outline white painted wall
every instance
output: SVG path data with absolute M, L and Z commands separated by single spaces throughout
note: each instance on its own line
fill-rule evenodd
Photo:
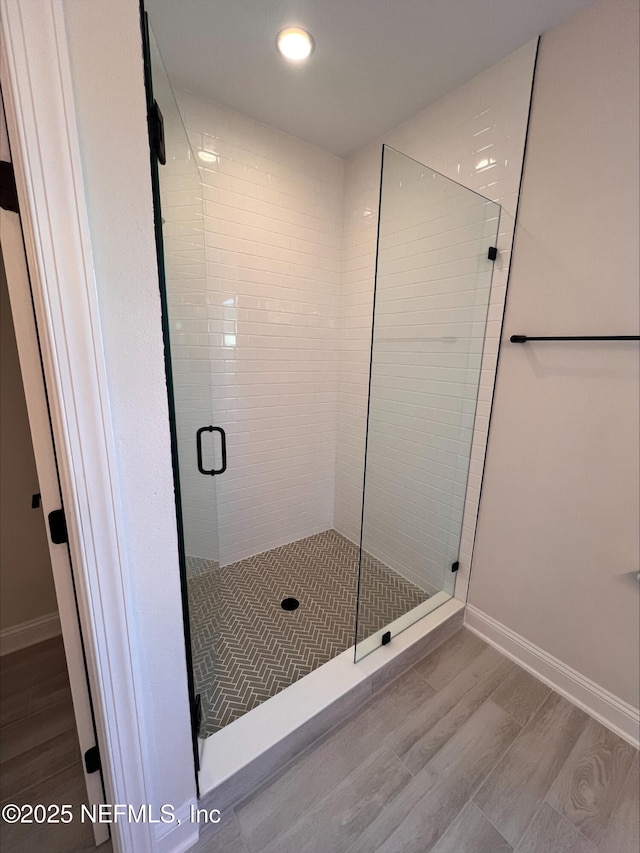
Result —
M 638 440 L 639 390 L 638 343 L 536 343 L 516 347 L 508 343 L 509 334 L 638 334 L 638 6 L 636 0 L 604 0 L 542 38 L 529 141 L 489 445 L 469 602 L 487 615 L 637 709 L 638 705 L 638 505 Z
M 359 539 L 366 414 L 381 146 L 383 142 L 502 205 L 502 213 L 498 241 L 499 257 L 495 264 L 488 319 L 460 553 L 460 567 L 456 583 L 456 596 L 465 598 L 472 551 L 495 370 L 523 152 L 536 43 L 531 43 L 459 88 L 445 98 L 348 159 L 346 169 L 343 287 L 339 331 L 341 365 L 338 396 L 338 439 L 336 465 L 335 527 L 355 542 Z M 418 491 L 408 499 L 420 504 Z M 378 544 L 391 553 L 392 543 Z M 430 533 L 426 523 L 422 532 Z
M 204 235 L 189 224 L 167 244 L 168 254 L 184 254 L 184 239 L 192 241 L 187 260 L 199 268 L 202 254 L 206 263 L 206 289 L 200 304 L 174 306 L 171 332 L 186 336 L 188 347 L 179 351 L 176 376 L 179 383 L 197 383 L 201 367 L 208 363 L 209 400 L 200 401 L 200 424 L 193 423 L 185 439 L 195 460 L 194 437 L 197 426 L 214 423 L 226 430 L 229 470 L 215 479 L 201 476 L 193 464 L 182 473 L 189 494 L 216 489 L 219 561 L 223 565 L 333 527 L 334 465 L 336 440 L 337 326 L 341 265 L 342 192 L 344 163 L 340 158 L 230 110 L 186 93 L 177 94 L 193 150 L 209 156 L 209 161 L 200 160 L 204 199 Z M 217 559 L 208 543 L 215 535 L 211 512 L 197 507 L 185 530 L 187 555 Z M 178 212 L 165 204 L 163 215 L 172 222 Z M 185 200 L 177 188 L 187 189 L 176 177 L 176 204 Z M 213 420 L 202 420 L 206 405 L 211 406 Z

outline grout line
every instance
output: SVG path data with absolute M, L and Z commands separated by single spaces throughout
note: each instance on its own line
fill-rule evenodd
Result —
M 504 758 L 508 753 L 516 741 L 521 735 L 524 728 L 521 724 L 514 720 L 519 729 L 513 739 L 504 750 L 487 772 L 482 780 L 478 784 L 469 797 L 469 801 L 473 801 L 475 805 L 479 807 L 474 799 L 484 784 L 490 777 Z M 491 703 L 502 711 L 513 720 L 511 716 L 499 706 L 488 696 L 483 703 L 477 708 L 472 717 L 487 703 Z
M 540 799 L 539 805 L 531 819 L 527 824 L 515 846 L 517 848 L 545 802 L 550 805 L 547 801 L 547 797 L 553 785 L 572 755 L 574 750 L 584 731 L 584 726 L 582 732 L 578 736 L 565 761 L 558 770 L 555 776 L 548 785 L 546 790 Z M 556 691 L 550 690 L 549 694 L 544 699 L 536 711 L 518 733 L 500 760 L 505 757 L 514 746 L 519 739 L 532 723 L 537 716 L 541 709 L 550 699 Z M 474 803 L 479 807 L 478 803 Z
M 240 839 L 242 843 L 243 849 L 240 853 L 255 853 L 251 849 L 244 833 L 241 822 L 237 814 L 235 806 L 231 806 L 230 810 L 238 828 Z
M 413 773 L 402 758 L 398 754 L 394 748 L 387 746 L 386 748 L 395 756 L 402 765 L 409 773 L 412 778 L 415 778 L 417 774 Z M 389 737 L 394 733 L 390 733 L 388 737 Z
M 70 704 L 70 716 L 73 721 L 72 728 L 75 728 L 75 717 L 73 713 L 73 703 L 71 694 L 69 690 L 69 695 L 54 703 L 46 705 L 33 713 L 29 712 L 25 715 L 0 727 L 0 733 L 5 732 L 9 727 L 19 724 L 32 722 L 34 718 L 44 715 L 46 716 L 57 709 L 61 706 L 66 704 Z M 68 729 L 62 730 L 67 731 Z
M 538 709 L 530 718 L 524 726 L 515 720 L 513 721 L 520 727 L 520 731 L 516 735 L 513 740 L 505 750 L 499 760 L 492 768 L 483 781 L 474 792 L 473 797 L 475 797 L 484 783 L 494 771 L 496 768 L 498 763 L 503 760 L 505 756 L 509 753 L 516 743 L 531 724 L 537 715 L 539 711 L 549 698 L 549 696 L 547 696 Z M 511 719 L 514 719 L 511 715 L 500 706 L 496 706 L 501 708 Z M 493 701 L 489 696 L 486 701 Z
M 548 698 L 551 692 L 551 688 L 548 688 L 548 692 L 535 707 L 524 724 L 515 718 L 510 712 L 497 702 L 495 704 L 499 705 L 523 730 L 538 712 L 542 705 Z M 510 661 L 512 666 L 502 681 L 501 681 L 487 698 L 492 699 L 495 693 L 500 689 L 507 679 L 514 675 L 518 669 L 522 669 L 513 661 Z M 508 661 L 511 660 L 501 653 L 500 653 L 502 658 Z M 535 680 L 542 684 L 537 678 Z
M 593 853 L 597 853 L 598 850 L 597 845 L 584 835 L 578 827 L 570 820 L 550 803 L 548 801 L 545 794 L 545 797 L 536 813 L 536 817 L 543 805 L 546 805 L 554 811 L 559 817 L 561 821 L 568 824 L 592 849 Z M 523 835 L 523 837 L 531 825 L 534 819 L 528 824 L 527 829 Z
M 420 660 L 413 664 L 410 669 L 429 687 L 434 691 L 434 696 L 438 692 L 424 676 L 417 670 L 417 666 L 424 658 Z M 451 635 L 455 637 L 455 634 Z M 432 650 L 436 652 L 436 649 Z
M 486 815 L 472 797 L 470 797 L 465 804 L 472 803 L 478 810 L 487 822 L 489 824 L 493 827 L 500 837 L 500 838 L 504 838 L 505 844 L 509 844 L 509 849 L 514 853 L 515 853 L 516 846 L 510 843 L 504 836 L 500 831 L 493 821 Z M 474 792 L 474 796 L 478 792 Z
M 500 836 L 505 842 L 509 847 L 512 853 L 515 853 L 515 846 L 510 843 L 504 836 L 502 833 L 494 823 L 485 813 L 479 805 L 470 797 L 465 805 L 465 806 L 470 803 L 478 809 L 487 821 Z M 476 791 L 473 796 L 475 796 Z

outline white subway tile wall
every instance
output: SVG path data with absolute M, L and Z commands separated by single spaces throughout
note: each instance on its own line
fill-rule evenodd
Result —
M 202 181 L 177 106 L 160 61 L 154 62 L 154 90 L 164 115 L 167 163 L 159 169 L 162 204 L 164 253 L 177 439 L 184 535 L 188 554 L 218 561 L 216 482 L 213 477 L 200 475 L 197 468 L 196 432 L 201 427 L 215 422 L 212 401 L 211 368 L 207 312 L 207 287 Z M 211 464 L 211 451 L 207 447 L 206 464 Z
M 207 291 L 201 319 L 193 327 L 200 348 L 193 358 L 208 358 L 215 423 L 226 430 L 229 468 L 216 480 L 219 560 L 222 566 L 332 527 L 337 406 L 337 321 L 339 306 L 344 161 L 339 158 L 222 107 L 186 93 L 179 97 L 191 145 L 199 160 L 204 196 L 204 225 Z M 202 541 L 210 528 L 202 514 L 186 540 L 187 554 L 204 557 Z
M 230 110 L 187 93 L 178 93 L 178 100 L 204 182 L 204 250 L 189 220 L 190 193 L 176 172 L 169 206 L 163 197 L 163 214 L 174 230 L 183 215 L 183 231 L 171 230 L 176 242 L 166 247 L 198 283 L 204 271 L 206 288 L 197 290 L 203 304 L 185 304 L 182 325 L 185 350 L 177 355 L 208 377 L 212 399 L 190 400 L 196 419 L 212 405 L 211 421 L 227 430 L 229 469 L 221 478 L 204 478 L 191 468 L 182 475 L 195 481 L 185 490 L 197 504 L 198 485 L 216 480 L 219 548 L 205 554 L 216 524 L 211 515 L 215 492 L 185 521 L 187 553 L 228 563 L 332 527 L 359 542 L 381 148 L 383 142 L 498 202 L 503 208 L 491 294 L 464 517 L 458 590 L 465 588 L 470 564 L 522 159 L 535 50 L 533 42 L 345 161 Z M 400 536 L 391 524 L 379 536 L 375 555 L 401 571 L 391 558 Z M 424 501 L 417 480 L 414 493 L 403 496 L 417 511 Z M 195 258 L 203 250 L 206 266 Z
M 495 373 L 528 116 L 529 101 L 537 45 L 534 41 L 440 100 L 434 105 L 347 159 L 345 182 L 345 214 L 342 297 L 339 327 L 340 365 L 338 396 L 338 442 L 336 460 L 335 528 L 349 539 L 357 539 L 360 529 L 369 355 L 382 143 L 386 144 L 502 205 L 498 246 L 499 254 L 494 268 L 463 523 L 455 596 L 466 599 Z M 416 488 L 415 502 L 420 505 L 421 497 Z

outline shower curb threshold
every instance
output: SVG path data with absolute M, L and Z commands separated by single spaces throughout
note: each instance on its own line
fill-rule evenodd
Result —
M 394 637 L 392 641 L 354 664 L 354 647 L 350 648 L 216 733 L 200 741 L 200 770 L 199 775 L 200 805 L 221 810 L 238 804 L 297 755 L 344 720 L 377 692 L 394 680 L 463 626 L 465 603 L 451 597 L 436 609 Z

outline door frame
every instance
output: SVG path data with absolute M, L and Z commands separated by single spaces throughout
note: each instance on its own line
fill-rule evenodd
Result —
M 153 804 L 152 769 L 146 759 L 137 699 L 146 686 L 135 660 L 131 625 L 136 623 L 128 579 L 113 429 L 110 417 L 107 377 L 102 339 L 65 25 L 63 0 L 0 0 L 2 48 L 0 78 L 16 181 L 34 309 L 68 531 L 70 556 L 74 568 L 79 620 L 85 647 L 87 671 L 93 703 L 108 803 Z M 118 822 L 111 825 L 114 850 L 145 853 L 158 849 L 154 826 L 148 822 Z M 24 328 L 16 327 L 16 338 L 24 345 Z
M 46 389 L 44 383 L 19 213 L 0 209 L 0 237 L 21 372 L 44 518 L 62 505 L 55 454 L 48 413 Z M 89 749 L 97 746 L 91 699 L 85 666 L 83 646 L 76 604 L 72 568 L 66 543 L 53 543 L 48 531 L 47 539 L 68 673 L 77 732 L 82 758 Z M 89 806 L 97 806 L 104 802 L 104 792 L 100 770 L 89 773 L 84 760 L 82 761 Z M 109 838 L 108 823 L 93 823 L 93 829 L 96 846 Z

